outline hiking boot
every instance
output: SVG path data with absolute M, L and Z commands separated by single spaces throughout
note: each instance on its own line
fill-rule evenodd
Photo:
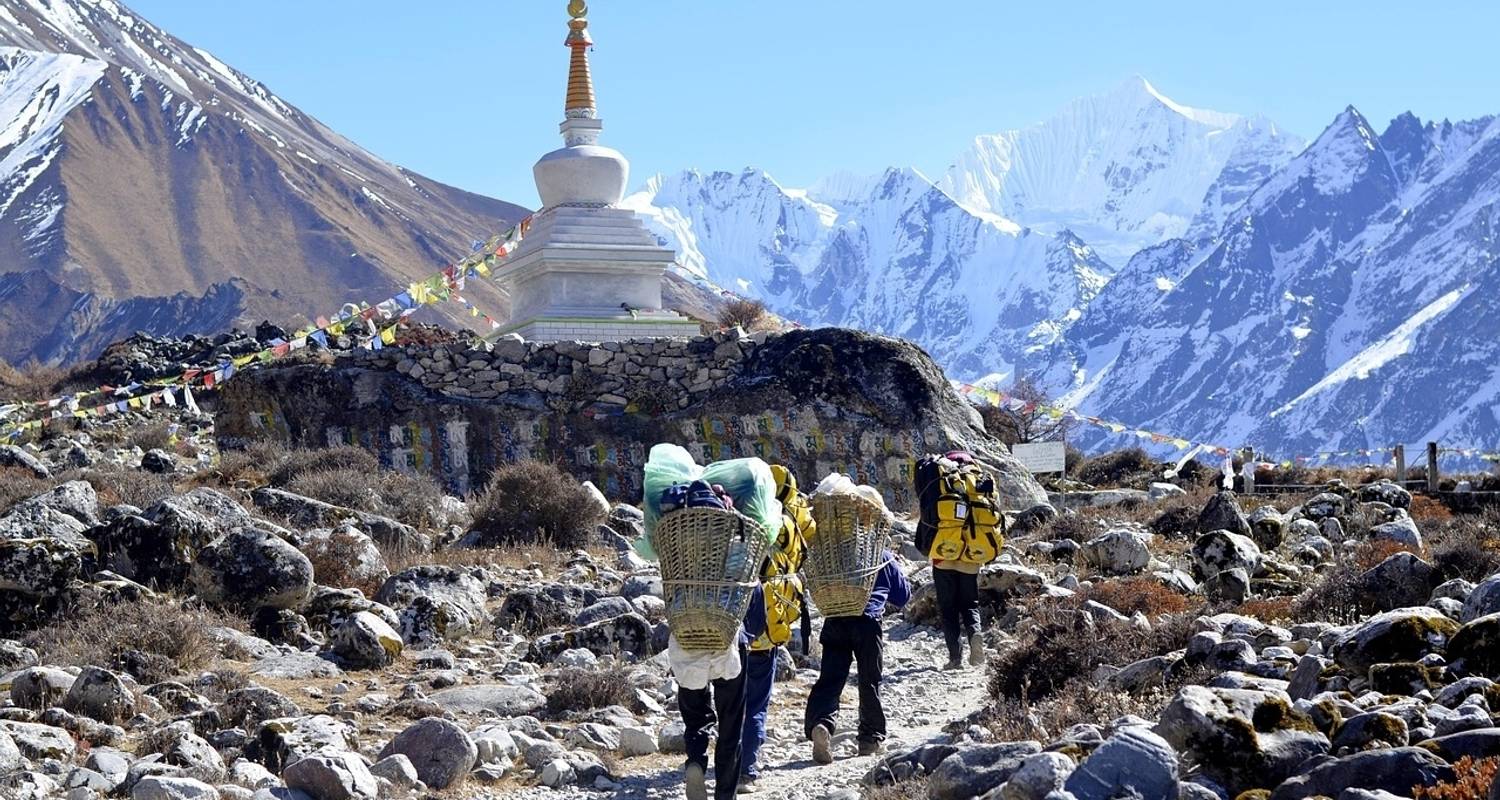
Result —
M 881 752 L 883 749 L 882 743 L 878 741 L 859 740 L 858 745 L 858 756 L 865 756 L 875 755 Z
M 708 795 L 706 782 L 705 767 L 696 763 L 688 763 L 684 770 L 684 781 L 685 793 L 687 800 L 707 800 Z
M 813 759 L 815 763 L 824 765 L 832 763 L 833 759 L 831 748 L 832 732 L 822 724 L 814 726 L 809 737 L 812 742 L 812 749 Z
M 738 794 L 750 794 L 757 791 L 756 778 L 749 776 L 742 776 L 737 786 L 736 790 Z
M 977 632 L 969 636 L 969 645 L 970 649 L 969 658 L 969 664 L 976 667 L 985 665 L 987 658 L 987 654 L 982 634 Z
M 943 667 L 943 671 L 959 671 L 964 669 L 965 665 L 960 657 L 953 655 Z

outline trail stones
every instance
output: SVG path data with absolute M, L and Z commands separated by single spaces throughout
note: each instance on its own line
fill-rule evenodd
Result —
M 270 533 L 254 528 L 240 528 L 214 541 L 199 552 L 192 571 L 193 583 L 200 596 L 210 603 L 250 610 L 262 608 L 289 609 L 301 606 L 310 596 L 313 584 L 313 569 L 309 560 L 293 546 Z
M 434 717 L 430 717 L 417 722 L 403 730 L 381 752 L 382 758 L 398 754 L 406 756 L 415 768 L 418 776 L 430 789 L 442 790 L 459 781 L 473 769 L 478 756 L 478 749 L 475 743 L 462 728 L 449 721 Z
M 1145 569 L 1150 562 L 1151 555 L 1149 547 L 1151 535 L 1143 532 L 1122 529 L 1112 531 L 1090 540 L 1083 545 L 1082 552 L 1085 559 L 1100 570 L 1109 574 L 1121 575 L 1137 573 Z

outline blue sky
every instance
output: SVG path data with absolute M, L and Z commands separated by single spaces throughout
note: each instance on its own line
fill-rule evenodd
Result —
M 934 176 L 976 135 L 1039 122 L 1073 97 L 1107 90 L 1135 73 L 1146 77 L 1164 94 L 1185 105 L 1268 116 L 1300 135 L 1314 137 L 1345 105 L 1354 104 L 1379 127 L 1408 108 L 1423 118 L 1459 119 L 1500 112 L 1492 55 L 1500 3 L 1412 4 L 1408 2 L 1029 2 L 915 3 L 905 0 L 592 0 L 593 64 L 607 142 L 633 160 L 632 188 L 659 170 L 764 168 L 787 186 L 804 186 L 832 171 L 874 172 L 888 165 L 915 166 Z M 389 160 L 453 185 L 527 205 L 537 203 L 529 169 L 538 156 L 557 146 L 566 65 L 564 0 L 241 0 L 128 0 L 136 12 L 262 81 L 290 102 Z

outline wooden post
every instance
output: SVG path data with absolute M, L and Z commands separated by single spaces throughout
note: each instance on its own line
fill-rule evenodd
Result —
M 1397 444 L 1394 448 L 1394 459 L 1396 474 L 1396 483 L 1404 487 L 1407 480 L 1407 469 L 1404 445 Z
M 1429 442 L 1427 446 L 1428 467 L 1427 468 L 1427 489 L 1429 493 L 1438 493 L 1440 484 L 1440 476 L 1438 460 L 1438 443 L 1434 442 Z
M 1247 495 L 1252 495 L 1256 493 L 1255 480 L 1255 448 L 1246 446 L 1242 451 L 1244 460 L 1246 467 L 1242 469 L 1244 480 L 1244 493 Z

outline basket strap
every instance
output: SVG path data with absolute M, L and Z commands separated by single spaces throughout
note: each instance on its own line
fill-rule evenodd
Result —
M 729 588 L 753 588 L 759 585 L 759 581 L 744 582 L 722 581 L 688 580 L 663 580 L 663 587 L 673 586 L 694 587 Z
M 866 569 L 826 576 L 826 579 L 840 579 L 857 578 L 861 580 L 879 572 L 884 569 L 886 565 L 894 563 L 894 560 L 888 558 L 873 567 Z

